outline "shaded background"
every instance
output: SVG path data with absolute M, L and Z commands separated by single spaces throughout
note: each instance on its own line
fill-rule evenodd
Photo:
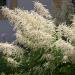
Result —
M 13 27 L 11 27 L 10 23 L 6 20 L 0 20 L 0 43 L 2 41 L 3 42 L 7 42 L 5 41 L 12 42 L 16 39 L 15 35 L 15 31 L 13 31 Z M 17 7 L 22 9 L 31 10 L 34 8 L 33 3 L 32 1 L 34 0 L 17 0 Z M 47 7 L 50 11 L 51 10 L 52 2 L 52 0 L 38 0 L 41 2 L 45 5 L 46 5 L 46 9 Z M 7 0 L 7 5 L 9 8 L 11 4 L 11 0 Z

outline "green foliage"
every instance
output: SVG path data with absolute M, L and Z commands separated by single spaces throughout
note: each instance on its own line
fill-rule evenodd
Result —
M 8 65 L 7 60 L 2 57 L 0 57 L 0 75 L 9 75 L 7 74 L 13 75 L 15 73 L 16 69 Z
M 6 5 L 6 0 L 0 0 L 0 6 L 2 6 Z
M 54 57 L 52 60 L 48 60 L 45 58 L 43 58 L 43 54 L 45 54 L 45 50 L 44 49 L 40 49 L 35 51 L 30 51 L 32 52 L 28 53 L 28 55 L 26 54 L 25 56 L 24 54 L 23 60 L 19 68 L 17 69 L 21 70 L 21 74 L 25 73 L 23 74 L 26 75 L 48 75 L 52 74 L 57 67 L 55 67 L 59 65 L 59 63 L 61 63 L 63 57 L 63 53 L 60 52 L 62 51 L 55 48 L 51 48 L 53 49 L 49 49 L 46 53 L 51 53 L 55 56 Z
M 47 60 L 44 58 L 42 58 L 42 57 L 45 52 L 45 50 L 44 49 L 40 49 L 34 52 L 35 51 L 31 51 L 30 53 L 24 55 L 22 62 L 19 68 L 17 69 L 20 71 L 21 75 L 74 75 L 75 73 L 74 69 L 75 71 L 75 64 L 70 63 L 72 62 L 62 63 L 63 53 L 61 50 L 62 49 L 58 49 L 54 47 L 53 48 L 48 50 L 47 53 L 51 53 L 50 52 L 54 55 L 55 58 L 52 60 Z
M 7 74 L 3 72 L 2 71 L 1 75 L 21 75 L 16 73 L 14 74 L 8 74 L 10 73 Z
M 53 75 L 74 75 L 75 73 L 75 64 L 73 64 L 69 62 L 68 63 L 60 64 L 59 65 L 55 70 Z

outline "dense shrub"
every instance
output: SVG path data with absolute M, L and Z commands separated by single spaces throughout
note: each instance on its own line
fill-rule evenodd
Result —
M 14 68 L 14 71 L 16 68 L 16 72 L 20 75 L 64 75 L 74 75 L 75 65 L 75 41 L 74 43 L 75 37 L 75 16 L 73 16 L 72 24 L 69 26 L 68 27 L 65 23 L 57 25 L 53 22 L 55 22 L 52 18 L 52 17 L 49 12 L 42 4 L 38 2 L 34 2 L 34 4 L 35 8 L 32 10 L 31 11 L 19 9 L 17 8 L 14 10 L 10 10 L 9 8 L 5 7 L 2 8 L 2 12 L 5 17 L 14 25 L 14 29 L 16 30 L 15 36 L 16 34 L 16 40 L 11 44 L 6 43 L 2 43 L 1 42 L 0 47 L 2 54 L 2 55 L 6 60 L 8 65 Z

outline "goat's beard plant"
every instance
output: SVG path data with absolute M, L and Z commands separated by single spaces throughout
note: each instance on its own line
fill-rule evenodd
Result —
M 2 52 L 2 55 L 4 55 L 8 62 L 9 63 L 14 64 L 17 68 L 17 65 L 21 65 L 21 61 L 22 62 L 22 66 L 23 70 L 24 71 L 29 75 L 36 73 L 41 70 L 41 73 L 43 70 L 45 71 L 49 70 L 50 74 L 54 73 L 53 72 L 59 64 L 64 63 L 70 62 L 75 63 L 75 41 L 74 43 L 75 37 L 75 33 L 74 29 L 75 27 L 74 18 L 71 27 L 68 26 L 63 23 L 63 24 L 58 26 L 58 28 L 54 23 L 54 21 L 48 11 L 42 4 L 38 2 L 34 2 L 35 7 L 34 10 L 28 11 L 29 10 L 24 10 L 16 8 L 15 10 L 10 10 L 9 8 L 3 7 L 2 10 L 3 15 L 14 25 L 14 29 L 16 30 L 16 39 L 13 44 L 1 43 L 0 45 L 0 49 L 4 50 L 0 52 Z M 44 72 L 43 71 L 44 75 L 48 75 L 48 73 Z M 23 63 L 22 61 L 21 59 L 23 59 Z M 70 61 L 69 59 L 70 57 Z M 46 68 L 44 69 L 42 68 Z M 32 73 L 33 72 L 35 73 Z

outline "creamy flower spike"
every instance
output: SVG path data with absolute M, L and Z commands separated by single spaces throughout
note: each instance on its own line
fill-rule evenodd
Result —
M 74 62 L 75 62 L 75 40 L 74 42 L 75 38 L 75 26 L 74 28 L 75 24 L 74 19 L 73 17 L 73 22 L 71 26 L 67 26 L 66 23 L 61 24 L 57 26 L 54 22 L 55 22 L 50 15 L 51 15 L 48 10 L 44 8 L 44 7 L 41 3 L 37 2 L 34 2 L 34 10 L 31 11 L 19 9 L 17 7 L 15 10 L 11 10 L 7 8 L 6 7 L 2 8 L 2 12 L 5 17 L 7 17 L 8 21 L 9 20 L 12 24 L 13 22 L 14 28 L 16 31 L 16 38 L 15 42 L 21 45 L 20 47 L 22 48 L 20 48 L 18 47 L 13 44 L 6 44 L 2 43 L 0 44 L 0 48 L 4 50 L 3 51 L 1 50 L 2 51 L 4 55 L 6 55 L 8 59 L 7 59 L 9 63 L 13 62 L 12 64 L 16 63 L 18 61 L 15 59 L 16 58 L 20 58 L 17 56 L 20 56 L 22 52 L 21 52 L 23 48 L 22 47 L 31 49 L 33 52 L 39 49 L 44 49 L 45 51 L 45 52 L 42 57 L 43 58 L 45 58 L 48 62 L 44 64 L 44 66 L 48 65 L 50 61 L 55 59 L 57 57 L 54 57 L 54 56 L 51 52 L 52 49 L 52 52 L 57 49 L 58 50 L 61 49 L 63 57 L 61 60 L 62 60 L 62 63 L 65 63 L 69 61 L 69 59 L 67 58 L 71 57 L 71 61 Z M 64 20 L 65 18 L 66 8 L 64 8 L 64 10 L 65 12 L 59 13 L 61 12 L 57 13 L 55 11 L 55 16 L 56 16 L 59 22 L 65 21 Z M 15 58 L 14 57 L 12 60 L 12 56 L 15 56 Z M 56 49 L 53 49 L 53 47 L 56 48 Z M 26 50 L 25 48 L 24 51 Z

